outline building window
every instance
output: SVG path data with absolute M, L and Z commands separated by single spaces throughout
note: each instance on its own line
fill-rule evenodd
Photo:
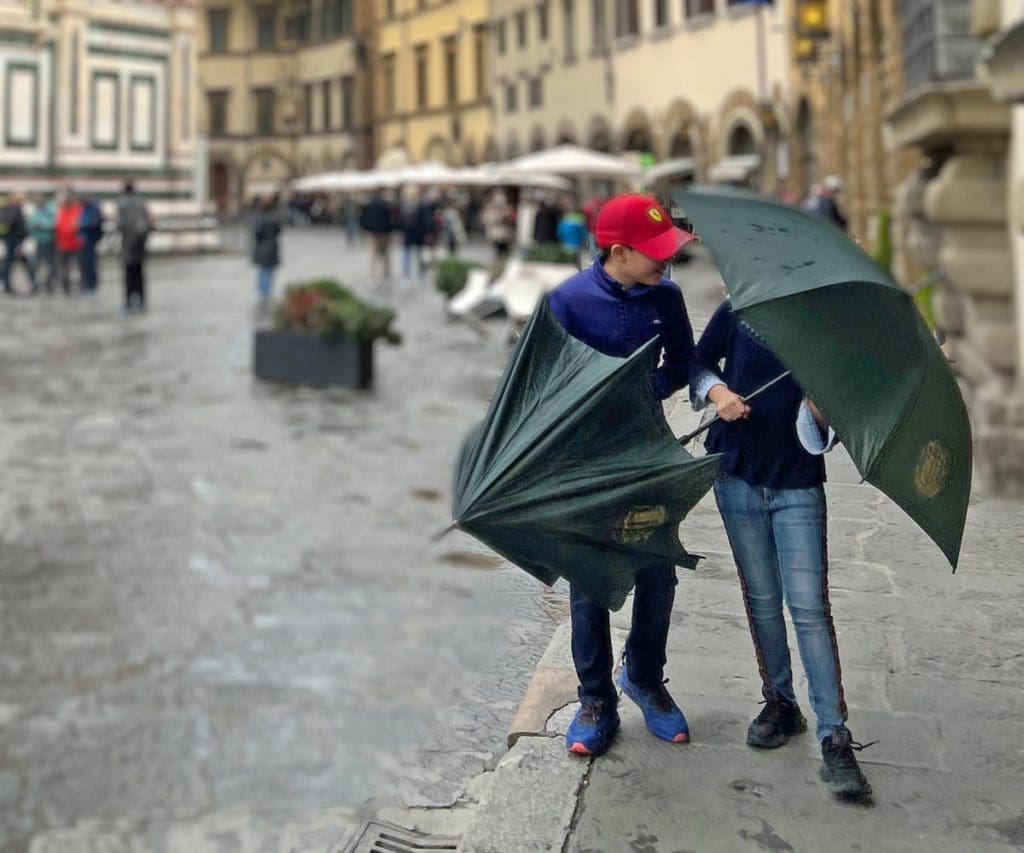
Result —
M 308 2 L 300 5 L 296 11 L 285 19 L 285 34 L 288 39 L 301 43 L 308 43 L 311 39 L 312 10 Z
M 545 0 L 537 6 L 538 37 L 540 41 L 545 42 L 549 39 L 549 3 Z
M 385 18 L 392 18 L 395 13 L 395 4 L 394 0 L 384 0 L 384 14 Z
M 211 91 L 207 93 L 208 115 L 208 128 L 211 136 L 224 136 L 227 132 L 228 107 L 229 91 Z
M 396 108 L 395 86 L 396 82 L 395 69 L 395 54 L 389 54 L 382 57 L 381 62 L 381 96 L 380 100 L 382 115 L 391 116 L 395 114 Z
M 527 43 L 527 16 L 526 11 L 520 11 L 515 15 L 516 35 L 516 39 L 517 47 L 522 48 L 526 47 Z
M 429 46 L 425 44 L 416 47 L 414 59 L 415 75 L 416 107 L 420 109 L 426 108 L 428 104 L 428 54 Z
M 543 106 L 543 77 L 537 76 L 529 80 L 529 107 L 534 108 Z
M 455 105 L 458 101 L 458 46 L 454 36 L 444 38 L 445 87 L 447 105 Z
M 326 80 L 321 83 L 322 117 L 322 128 L 326 131 L 332 129 L 332 88 L 330 80 Z
M 616 0 L 616 37 L 620 38 L 639 35 L 639 15 L 638 0 Z
M 257 48 L 260 50 L 272 50 L 275 46 L 276 41 L 275 24 L 276 24 L 274 7 L 270 6 L 267 6 L 256 9 Z
M 574 0 L 563 0 L 563 24 L 564 54 L 566 59 L 571 59 L 575 58 L 576 49 L 575 46 L 575 30 L 576 26 L 575 11 L 575 4 Z
M 479 99 L 487 98 L 489 91 L 487 65 L 488 55 L 488 33 L 486 25 L 477 25 L 474 30 L 475 52 L 475 72 L 476 94 Z
M 669 13 L 668 4 L 668 0 L 653 0 L 653 19 L 655 28 L 664 28 L 669 24 L 668 18 Z
M 495 23 L 495 27 L 497 46 L 497 50 L 500 55 L 504 55 L 507 49 L 506 36 L 506 24 L 505 19 L 500 19 Z
M 259 88 L 253 90 L 256 133 L 263 135 L 272 135 L 274 131 L 274 92 L 272 88 Z
M 355 106 L 354 102 L 355 94 L 355 84 L 354 77 L 350 75 L 346 75 L 340 79 L 341 117 L 342 129 L 346 130 L 351 129 L 354 123 L 354 118 Z
M 330 0 L 331 18 L 330 32 L 332 36 L 337 36 L 351 34 L 354 28 L 353 9 L 353 0 Z
M 593 49 L 596 51 L 605 49 L 608 45 L 608 30 L 606 0 L 592 0 L 591 8 L 593 29 L 592 34 Z
M 207 16 L 209 33 L 209 52 L 215 54 L 227 53 L 228 47 L 228 29 L 230 12 L 226 9 L 215 9 L 209 11 Z
M 505 103 L 506 111 L 510 113 L 516 112 L 518 108 L 518 93 L 517 86 L 514 82 L 506 85 L 505 90 Z
M 692 18 L 705 15 L 712 15 L 715 11 L 715 0 L 684 0 L 684 13 L 687 18 Z

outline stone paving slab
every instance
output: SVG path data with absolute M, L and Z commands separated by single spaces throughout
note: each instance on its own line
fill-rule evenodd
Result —
M 1019 616 L 1024 586 L 1009 560 L 1024 527 L 1024 507 L 973 497 L 961 568 L 954 576 L 938 551 L 890 500 L 870 486 L 861 485 L 847 458 L 829 459 L 830 584 L 851 727 L 859 741 L 879 741 L 859 756 L 877 796 L 873 809 L 845 806 L 832 801 L 818 777 L 820 750 L 809 733 L 780 750 L 762 754 L 744 746 L 745 728 L 758 709 L 760 687 L 733 562 L 712 501 L 706 498 L 683 524 L 689 546 L 706 555 L 697 572 L 680 572 L 666 668 L 670 688 L 688 715 L 694 743 L 680 748 L 650 738 L 637 708 L 626 699 L 620 705 L 623 726 L 609 753 L 589 762 L 571 830 L 552 848 L 581 853 L 624 850 L 650 853 L 764 851 L 993 851 L 1024 849 L 1024 769 L 1017 722 L 1024 717 L 1024 637 Z M 550 692 L 564 700 L 574 686 L 565 626 L 544 659 L 568 681 Z M 577 704 L 554 706 L 540 735 L 560 743 Z M 792 625 L 788 625 L 798 699 L 810 716 Z M 629 604 L 612 617 L 614 643 L 620 648 L 629 626 Z M 543 753 L 558 771 L 580 763 L 549 744 Z M 532 820 L 506 811 L 508 820 Z

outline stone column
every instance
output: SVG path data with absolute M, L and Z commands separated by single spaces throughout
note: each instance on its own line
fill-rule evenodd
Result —
M 1017 337 L 1013 314 L 1014 275 L 1008 236 L 1007 156 L 1010 130 L 1009 108 L 994 101 L 986 87 L 977 81 L 929 85 L 916 90 L 889 115 L 892 141 L 897 148 L 919 147 L 930 163 L 900 187 L 897 230 L 901 267 L 934 275 L 939 282 L 934 304 L 937 325 L 947 338 L 946 350 L 964 383 L 975 432 L 975 485 L 999 492 L 1010 492 L 1024 485 L 1024 429 L 1007 445 L 1007 403 L 1017 380 Z

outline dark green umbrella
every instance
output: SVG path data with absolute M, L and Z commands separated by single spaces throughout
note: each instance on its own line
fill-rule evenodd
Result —
M 603 355 L 569 335 L 550 311 L 545 298 L 533 316 L 512 355 L 486 415 L 465 441 L 455 473 L 453 508 L 455 524 L 548 585 L 561 576 L 583 587 L 591 596 L 613 610 L 621 607 L 640 569 L 667 562 L 693 568 L 697 559 L 686 552 L 678 538 L 679 523 L 713 484 L 718 457 L 693 458 L 677 442 L 665 419 L 661 403 L 653 398 L 647 382 L 655 367 L 656 348 L 650 343 L 626 359 Z
M 955 569 L 959 554 L 971 482 L 972 446 L 967 411 L 950 367 L 907 292 L 840 230 L 797 209 L 739 190 L 695 188 L 673 196 L 715 257 L 738 316 L 766 342 L 831 422 L 862 476 L 890 496 L 934 540 Z

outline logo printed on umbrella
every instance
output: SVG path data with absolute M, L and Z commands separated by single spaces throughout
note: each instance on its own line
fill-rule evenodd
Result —
M 663 217 L 660 211 L 654 207 L 650 207 L 647 212 L 648 217 L 653 221 L 659 224 L 663 222 Z
M 928 499 L 937 496 L 946 485 L 949 472 L 949 466 L 950 458 L 947 449 L 937 440 L 931 440 L 922 449 L 919 461 L 914 473 L 914 484 L 919 493 Z
M 634 506 L 626 514 L 613 534 L 615 540 L 623 544 L 642 542 L 650 538 L 656 529 L 664 524 L 667 519 L 667 512 L 664 506 Z

